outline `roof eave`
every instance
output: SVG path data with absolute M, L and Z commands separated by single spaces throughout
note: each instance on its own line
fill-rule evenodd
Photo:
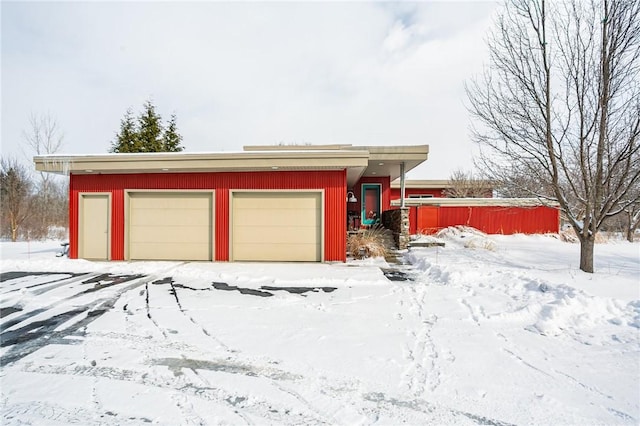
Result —
M 36 170 L 46 172 L 62 174 L 104 173 L 106 174 L 123 173 L 194 172 L 208 172 L 262 170 L 318 170 L 356 168 L 364 168 L 368 163 L 368 153 L 348 151 L 314 152 L 264 152 L 197 154 L 189 154 L 181 153 L 169 155 L 165 153 L 161 154 L 114 154 L 75 156 L 51 155 L 34 157 Z

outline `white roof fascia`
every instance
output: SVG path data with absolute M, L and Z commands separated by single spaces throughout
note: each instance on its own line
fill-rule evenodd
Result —
M 327 150 L 321 151 L 256 152 L 210 153 L 151 153 L 117 154 L 61 155 L 46 155 L 34 157 L 36 170 L 60 174 L 77 173 L 135 173 L 180 172 L 231 171 L 260 170 L 310 170 L 364 168 L 368 165 L 368 151 Z
M 511 207 L 533 207 L 546 206 L 555 208 L 559 208 L 559 202 L 551 200 L 544 200 L 537 198 L 452 198 L 435 197 L 431 198 L 405 198 L 405 206 L 467 206 L 471 207 L 480 206 Z M 400 206 L 400 199 L 391 200 L 391 206 Z

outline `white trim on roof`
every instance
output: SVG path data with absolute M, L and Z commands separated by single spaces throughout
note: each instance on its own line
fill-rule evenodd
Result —
M 406 207 L 413 206 L 467 206 L 471 207 L 478 206 L 492 206 L 515 207 L 531 207 L 546 206 L 555 208 L 559 208 L 559 203 L 554 200 L 544 200 L 536 198 L 441 198 L 435 197 L 433 198 L 405 198 L 405 203 Z M 391 200 L 391 206 L 400 206 L 400 199 Z

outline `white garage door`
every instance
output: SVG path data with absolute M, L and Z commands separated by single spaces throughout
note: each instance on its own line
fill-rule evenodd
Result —
M 213 245 L 212 241 L 213 227 L 212 214 L 213 200 L 211 192 L 202 193 L 198 192 L 168 193 L 162 192 L 142 192 L 138 193 L 129 193 L 128 249 L 128 258 L 134 260 L 212 260 Z
M 233 194 L 232 221 L 232 260 L 237 261 L 321 261 L 322 238 L 321 231 L 321 192 L 238 192 Z

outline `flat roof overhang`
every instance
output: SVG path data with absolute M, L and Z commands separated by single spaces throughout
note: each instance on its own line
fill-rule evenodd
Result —
M 346 170 L 348 183 L 355 184 L 368 165 L 369 155 L 368 151 L 336 150 L 328 150 L 318 151 L 306 150 L 304 151 L 280 151 L 213 153 L 146 153 L 124 154 L 66 155 L 46 155 L 33 157 L 37 171 L 66 175 L 71 174 L 112 174 L 222 172 L 265 171 Z
M 335 144 L 329 145 L 287 146 L 283 145 L 267 146 L 245 146 L 242 152 L 202 153 L 148 153 L 69 155 L 46 155 L 33 157 L 37 171 L 67 175 L 72 174 L 108 174 L 216 172 L 325 170 L 347 170 L 347 186 L 352 187 L 362 177 L 380 177 L 389 176 L 392 181 L 400 177 L 402 162 L 405 166 L 405 173 L 427 160 L 429 149 L 428 145 L 407 146 L 356 146 Z
M 369 159 L 367 167 L 364 171 L 362 176 L 366 177 L 389 176 L 391 181 L 398 179 L 401 175 L 401 164 L 404 163 L 405 174 L 428 159 L 429 145 L 412 145 L 410 146 L 367 146 L 346 148 L 351 150 L 363 149 L 369 152 Z
M 293 149 L 300 150 L 311 150 L 315 149 L 328 150 L 338 150 L 365 151 L 369 153 L 369 160 L 366 168 L 359 177 L 374 177 L 389 176 L 392 182 L 401 176 L 401 164 L 404 163 L 406 173 L 428 159 L 429 145 L 409 145 L 387 146 L 355 146 L 348 144 L 328 144 L 326 145 L 272 145 L 264 146 L 254 145 L 244 146 L 243 149 L 248 152 L 261 151 L 285 151 Z M 349 182 L 350 186 L 354 183 Z

